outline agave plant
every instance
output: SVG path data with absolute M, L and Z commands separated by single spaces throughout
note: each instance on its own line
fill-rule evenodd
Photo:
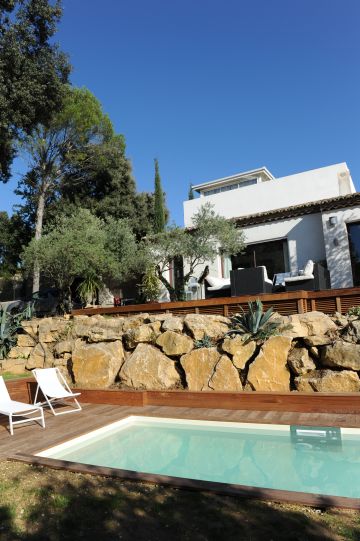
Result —
M 21 327 L 21 321 L 25 319 L 31 319 L 34 312 L 34 303 L 29 303 L 25 306 L 24 310 L 18 313 L 14 314 L 0 308 L 0 359 L 4 359 L 12 347 L 16 345 L 17 340 L 16 333 Z
M 247 313 L 241 307 L 241 313 L 237 313 L 231 318 L 232 322 L 232 329 L 227 334 L 231 335 L 234 334 L 239 334 L 244 336 L 245 340 L 265 340 L 278 332 L 280 323 L 276 321 L 269 321 L 273 313 L 273 309 L 271 306 L 264 314 L 263 307 L 263 303 L 258 299 L 254 302 L 248 302 L 249 309 Z

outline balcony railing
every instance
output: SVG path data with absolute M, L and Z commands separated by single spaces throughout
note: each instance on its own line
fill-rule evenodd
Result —
M 353 288 L 335 289 L 316 291 L 300 291 L 242 296 L 238 297 L 227 297 L 201 300 L 176 302 L 137 304 L 127 306 L 86 308 L 72 311 L 72 315 L 85 315 L 106 314 L 125 317 L 134 315 L 138 313 L 147 313 L 151 314 L 170 313 L 174 315 L 185 315 L 191 313 L 221 315 L 228 317 L 233 315 L 239 311 L 239 306 L 246 308 L 249 301 L 260 299 L 265 309 L 272 307 L 277 312 L 283 315 L 288 315 L 318 310 L 330 315 L 336 312 L 344 314 L 353 306 L 360 306 L 360 287 Z

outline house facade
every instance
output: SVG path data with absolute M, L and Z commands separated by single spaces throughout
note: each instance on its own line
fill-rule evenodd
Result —
M 198 198 L 184 202 L 184 218 L 185 228 L 192 225 L 192 217 L 202 204 L 210 202 L 218 214 L 235 221 L 245 234 L 246 252 L 234 257 L 219 254 L 218 258 L 213 263 L 209 263 L 211 275 L 227 278 L 232 268 L 265 265 L 271 279 L 275 273 L 289 272 L 296 273 L 303 268 L 309 259 L 322 264 L 329 269 L 331 288 L 342 288 L 360 285 L 360 194 L 356 191 L 346 162 L 333 165 L 280 178 L 275 178 L 266 167 L 195 185 L 193 189 L 199 194 Z

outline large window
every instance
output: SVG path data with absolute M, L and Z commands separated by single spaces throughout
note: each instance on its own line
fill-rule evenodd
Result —
M 247 268 L 257 266 L 266 266 L 268 275 L 271 279 L 276 273 L 281 273 L 288 272 L 289 269 L 287 239 L 281 239 L 281 240 L 252 244 L 248 244 L 245 249 L 244 253 L 232 257 L 232 268 Z
M 354 286 L 360 286 L 360 221 L 355 223 L 347 224 L 349 243 L 350 252 L 352 269 L 353 279 Z
M 253 178 L 251 179 L 247 179 L 236 183 L 230 184 L 217 188 L 208 190 L 203 192 L 205 196 L 207 196 L 223 192 L 229 191 L 243 187 L 251 185 L 257 184 L 257 178 Z

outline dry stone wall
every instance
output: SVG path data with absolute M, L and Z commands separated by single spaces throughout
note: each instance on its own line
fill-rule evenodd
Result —
M 228 335 L 231 321 L 223 316 L 190 314 L 183 317 L 167 314 L 157 315 L 141 314 L 129 318 L 100 316 L 76 316 L 72 318 L 48 318 L 23 322 L 16 346 L 10 351 L 7 359 L 0 362 L 0 371 L 21 372 L 35 368 L 57 366 L 70 383 L 85 388 L 107 388 L 115 386 L 121 388 L 159 390 L 174 389 L 187 389 L 191 391 L 234 391 L 360 392 L 360 320 L 354 317 L 345 317 L 336 313 L 332 318 L 318 311 L 286 317 L 274 314 L 273 319 L 278 321 L 282 333 L 261 343 L 246 341 L 239 335 Z

